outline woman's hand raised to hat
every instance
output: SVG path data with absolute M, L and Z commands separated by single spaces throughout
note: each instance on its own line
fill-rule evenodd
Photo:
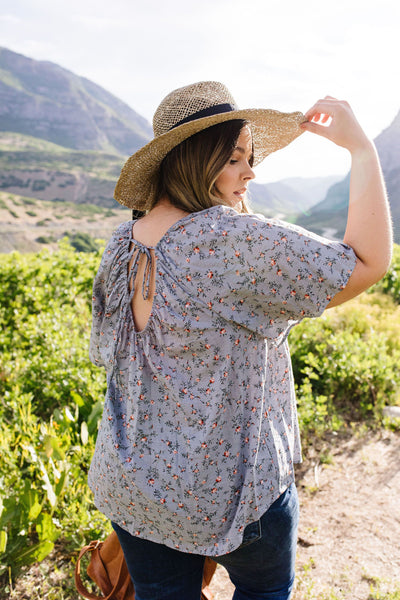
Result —
M 371 147 L 372 143 L 363 130 L 357 120 L 349 104 L 345 101 L 338 100 L 330 96 L 326 96 L 325 98 L 318 101 L 305 113 L 306 121 L 300 125 L 305 130 L 320 135 L 347 149 L 353 154 L 359 151 L 363 151 Z
M 392 234 L 390 212 L 378 156 L 374 144 L 367 136 L 356 119 L 352 110 L 347 102 L 328 96 L 317 102 L 305 114 L 306 121 L 299 126 L 305 130 L 320 135 L 349 150 L 351 154 L 351 169 L 348 219 L 343 241 L 354 249 L 357 259 L 357 263 L 345 288 L 330 301 L 328 307 L 336 306 L 354 297 L 383 277 L 390 263 L 392 246 Z

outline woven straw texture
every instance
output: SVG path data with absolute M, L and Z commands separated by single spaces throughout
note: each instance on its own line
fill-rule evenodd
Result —
M 236 103 L 225 86 L 218 82 L 200 82 L 171 92 L 161 103 L 157 109 L 153 119 L 154 139 L 129 158 L 123 167 L 115 189 L 114 197 L 120 203 L 128 207 L 143 211 L 148 210 L 156 192 L 158 169 L 163 159 L 170 150 L 189 137 L 202 130 L 221 122 L 237 119 L 244 119 L 248 121 L 252 132 L 254 148 L 254 166 L 260 163 L 265 157 L 289 144 L 304 131 L 298 126 L 306 119 L 301 112 L 285 113 L 270 109 L 238 109 L 192 120 L 177 126 L 182 120 L 202 110 L 222 104 L 230 104 L 236 107 Z

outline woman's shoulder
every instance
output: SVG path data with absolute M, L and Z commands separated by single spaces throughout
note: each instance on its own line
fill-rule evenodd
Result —
M 135 221 L 131 220 L 127 221 L 125 221 L 119 224 L 113 232 L 111 238 L 111 239 L 115 239 L 117 240 L 123 237 L 126 238 L 124 237 L 130 238 L 131 236 L 132 227 Z
M 267 223 L 268 219 L 260 214 L 244 213 L 240 213 L 231 207 L 223 205 L 217 205 L 212 207 L 192 214 L 187 216 L 185 224 L 187 230 L 189 228 L 194 230 L 199 229 L 206 232 L 209 231 L 213 233 L 220 231 L 230 232 L 235 230 L 253 226 L 260 223 Z M 183 224 L 183 219 L 179 224 Z
M 211 244 L 222 247 L 242 245 L 254 240 L 275 242 L 274 241 L 292 233 L 295 237 L 301 234 L 301 229 L 293 225 L 256 213 L 240 213 L 230 207 L 223 205 L 217 205 L 210 208 L 188 215 L 174 224 L 167 232 L 161 241 L 169 250 L 176 249 L 182 251 L 183 246 L 188 248 L 192 245 Z
M 109 252 L 116 249 L 124 242 L 128 242 L 131 237 L 132 226 L 135 221 L 127 221 L 119 224 L 112 232 L 106 244 L 105 251 Z
M 236 238 L 243 235 L 247 236 L 256 235 L 270 237 L 270 238 L 282 236 L 286 232 L 292 232 L 298 235 L 306 232 L 297 226 L 265 215 L 260 213 L 240 213 L 230 207 L 223 205 L 218 205 L 207 210 L 196 213 L 192 216 L 193 232 L 199 230 L 203 233 L 209 233 L 215 236 L 216 234 L 220 236 L 221 240 L 231 237 Z

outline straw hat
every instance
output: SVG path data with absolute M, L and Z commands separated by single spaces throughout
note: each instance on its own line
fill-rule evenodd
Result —
M 161 163 L 170 150 L 194 134 L 218 123 L 236 119 L 244 119 L 248 121 L 252 131 L 254 150 L 254 166 L 258 164 L 269 154 L 288 145 L 304 131 L 298 126 L 306 119 L 301 112 L 285 113 L 269 109 L 249 109 L 239 110 L 231 94 L 221 82 L 207 81 L 193 84 L 174 90 L 161 102 L 154 115 L 153 121 L 154 139 L 130 157 L 123 167 L 115 189 L 114 197 L 121 204 L 140 211 L 145 211 L 149 209 L 156 192 L 158 170 Z

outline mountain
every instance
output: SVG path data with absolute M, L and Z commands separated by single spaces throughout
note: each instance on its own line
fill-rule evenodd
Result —
M 261 212 L 270 216 L 286 218 L 302 213 L 306 213 L 313 206 L 321 201 L 325 196 L 328 189 L 332 184 L 340 179 L 340 176 L 329 176 L 325 177 L 318 177 L 309 179 L 296 177 L 290 178 L 275 182 L 266 184 L 258 184 L 252 181 L 249 187 L 251 208 L 256 212 Z
M 330 234 L 341 239 L 345 230 L 347 215 L 350 181 L 350 172 L 344 179 L 330 187 L 324 200 L 317 204 L 310 210 L 309 215 L 302 215 L 297 218 L 296 223 L 320 234 Z M 400 111 L 391 124 L 374 140 L 380 159 L 391 208 L 394 227 L 394 239 L 396 243 L 400 243 Z
M 0 217 L 1 239 L 9 241 L 0 250 L 8 251 L 14 247 L 24 250 L 37 248 L 36 237 L 58 239 L 60 226 L 65 218 L 91 234 L 96 230 L 104 236 L 117 218 L 126 218 L 121 212 L 107 217 L 109 209 L 123 210 L 113 198 L 114 187 L 122 166 L 128 156 L 146 143 L 152 136 L 150 124 L 122 101 L 92 82 L 48 61 L 37 61 L 0 47 Z M 311 207 L 322 200 L 328 188 L 338 177 L 309 179 L 295 178 L 262 185 L 252 182 L 250 190 L 251 203 L 253 211 L 294 220 L 299 212 L 307 214 Z M 98 227 L 97 220 L 104 221 L 104 230 Z M 96 208 L 95 216 L 85 209 Z M 76 210 L 71 209 L 71 204 L 76 205 Z M 70 232 L 75 229 L 69 224 Z M 85 220 L 80 218 L 85 213 Z
M 124 155 L 129 155 L 145 144 L 152 136 L 151 128 L 147 121 L 124 103 L 102 88 L 92 82 L 48 61 L 37 61 L 11 51 L 5 48 L 0 48 L 0 131 L 11 131 L 43 139 L 64 147 L 79 150 L 95 150 Z
M 11 132 L 0 132 L 0 190 L 10 193 L 48 201 L 84 203 L 91 203 L 105 207 L 115 208 L 116 203 L 113 197 L 114 186 L 126 157 L 95 151 L 82 151 L 72 150 L 34 137 Z M 330 176 L 310 179 L 292 178 L 272 183 L 264 184 L 250 183 L 249 194 L 251 207 L 254 212 L 260 212 L 269 216 L 289 218 L 301 212 L 306 212 L 312 206 L 320 201 L 333 181 L 337 181 L 339 177 Z

